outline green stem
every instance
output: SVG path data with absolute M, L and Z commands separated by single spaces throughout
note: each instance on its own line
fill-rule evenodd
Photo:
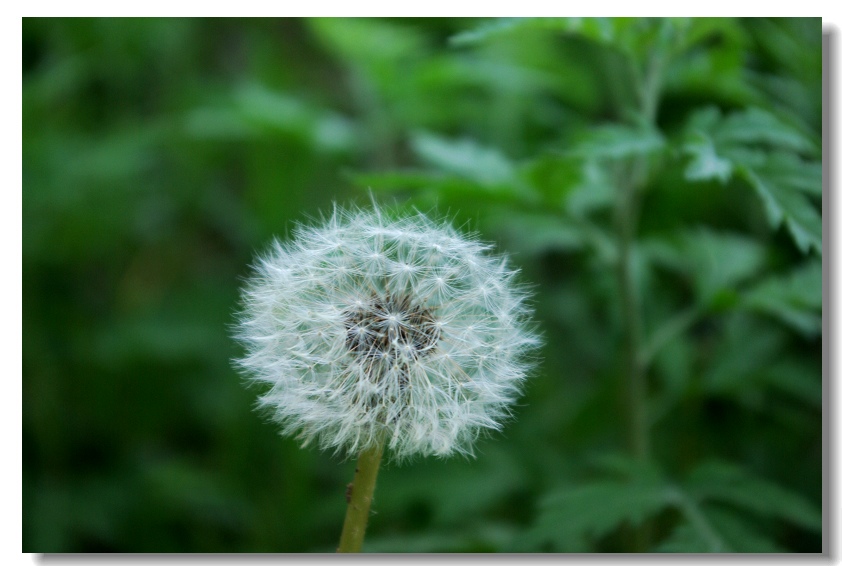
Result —
M 616 221 L 618 240 L 618 281 L 620 289 L 622 316 L 624 326 L 626 375 L 629 413 L 629 428 L 630 448 L 633 456 L 639 460 L 644 460 L 648 457 L 649 449 L 646 410 L 646 378 L 642 362 L 642 317 L 633 275 L 633 248 L 636 229 L 636 213 L 634 209 L 635 191 L 634 187 L 628 185 L 619 195 Z
M 647 415 L 647 365 L 644 358 L 644 344 L 642 311 L 634 276 L 634 258 L 640 202 L 640 190 L 646 183 L 649 175 L 647 157 L 642 155 L 634 159 L 620 184 L 615 212 L 615 224 L 618 246 L 617 277 L 620 293 L 626 368 L 626 388 L 628 403 L 628 418 L 629 444 L 632 457 L 638 461 L 647 461 L 650 452 L 649 427 Z M 656 54 L 651 58 L 644 74 L 638 81 L 641 114 L 646 124 L 655 127 L 663 59 Z M 647 552 L 649 545 L 651 526 L 647 521 L 632 530 L 632 549 L 637 552 Z
M 374 447 L 361 452 L 355 472 L 354 481 L 349 487 L 350 495 L 344 524 L 337 553 L 356 553 L 361 551 L 366 529 L 377 476 L 383 452 L 383 446 L 382 442 Z

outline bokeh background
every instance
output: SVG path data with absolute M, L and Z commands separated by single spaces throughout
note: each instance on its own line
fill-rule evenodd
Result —
M 822 551 L 821 23 L 819 19 L 516 19 L 23 19 L 23 551 L 28 552 L 332 552 L 337 544 L 354 463 L 298 446 L 252 410 L 255 398 L 230 363 L 241 352 L 230 336 L 240 287 L 256 251 L 333 205 L 371 201 L 435 212 L 497 244 L 534 288 L 536 316 L 547 345 L 511 424 L 478 444 L 476 459 L 422 460 L 382 468 L 365 550 L 387 552 Z

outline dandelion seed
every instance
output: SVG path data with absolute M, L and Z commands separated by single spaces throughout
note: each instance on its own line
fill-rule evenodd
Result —
M 276 243 L 256 264 L 256 272 L 244 291 L 237 336 L 247 353 L 237 362 L 249 379 L 267 386 L 258 403 L 273 415 L 285 432 L 303 442 L 352 456 L 382 444 L 396 460 L 417 455 L 471 454 L 474 441 L 481 432 L 500 428 L 519 392 L 529 366 L 528 355 L 540 342 L 528 323 L 527 292 L 513 282 L 514 271 L 507 268 L 505 259 L 488 253 L 491 248 L 421 214 L 391 220 L 385 210 L 336 209 L 322 227 L 298 226 L 291 243 Z

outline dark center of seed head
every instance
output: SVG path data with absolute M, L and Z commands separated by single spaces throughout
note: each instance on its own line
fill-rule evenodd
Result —
M 345 321 L 346 335 L 346 344 L 350 351 L 367 358 L 381 359 L 385 358 L 394 360 L 410 358 L 415 359 L 429 354 L 435 347 L 439 338 L 439 330 L 435 324 L 432 312 L 427 308 L 413 304 L 409 297 L 384 296 L 386 297 L 373 296 L 367 304 L 346 311 Z

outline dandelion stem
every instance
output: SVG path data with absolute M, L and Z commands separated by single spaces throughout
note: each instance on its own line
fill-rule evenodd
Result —
M 344 524 L 337 553 L 355 553 L 361 551 L 366 529 L 377 476 L 383 452 L 383 445 L 381 443 L 361 453 L 356 469 L 353 483 L 350 487 L 350 495 Z

